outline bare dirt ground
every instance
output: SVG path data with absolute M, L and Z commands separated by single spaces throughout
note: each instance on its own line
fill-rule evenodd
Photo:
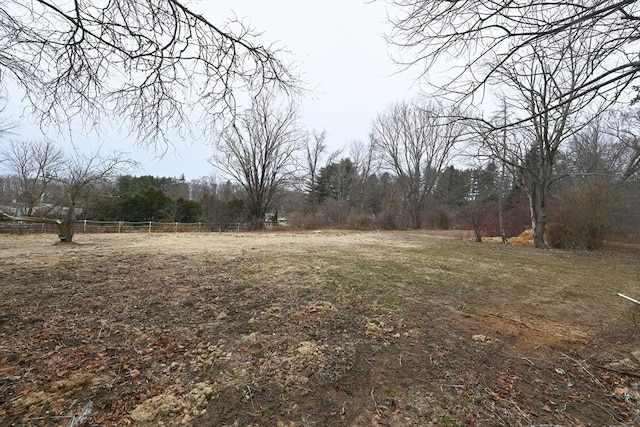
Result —
M 615 293 L 640 296 L 640 254 L 632 248 L 620 253 L 572 253 L 463 241 L 460 233 L 437 235 L 425 232 L 328 232 L 316 233 L 76 235 L 77 244 L 59 245 L 53 235 L 0 236 L 0 426 L 55 426 L 188 425 L 201 426 L 397 426 L 640 425 L 640 362 L 632 352 L 640 349 L 639 310 Z

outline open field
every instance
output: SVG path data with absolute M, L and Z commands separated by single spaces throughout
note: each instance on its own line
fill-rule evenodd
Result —
M 55 245 L 55 235 L 0 236 L 0 425 L 53 426 L 189 425 L 200 426 L 398 426 L 633 425 L 640 422 L 640 369 L 631 353 L 640 349 L 640 309 L 615 294 L 640 295 L 640 254 L 632 249 L 621 253 L 575 253 L 470 242 L 426 232 L 249 233 L 245 234 L 125 234 L 77 235 L 77 244 Z

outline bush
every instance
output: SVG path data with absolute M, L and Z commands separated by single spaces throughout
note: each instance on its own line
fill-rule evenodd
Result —
M 362 214 L 357 215 L 353 215 L 348 218 L 347 225 L 348 229 L 363 230 L 374 230 L 378 228 L 378 222 L 374 216 Z
M 301 212 L 294 212 L 289 215 L 289 225 L 294 228 L 305 230 L 310 230 L 323 228 L 327 226 L 327 224 L 321 216 L 312 213 L 308 214 Z
M 556 197 L 556 214 L 557 220 L 547 225 L 547 242 L 554 247 L 572 249 L 580 249 L 593 250 L 602 247 L 604 239 L 611 227 L 611 223 L 619 202 L 619 196 L 613 183 L 599 177 L 590 177 L 571 183 L 563 188 Z
M 558 222 L 553 222 L 546 225 L 545 232 L 545 239 L 548 245 L 554 248 L 567 248 L 571 247 L 571 242 L 570 233 L 568 228 L 565 224 Z

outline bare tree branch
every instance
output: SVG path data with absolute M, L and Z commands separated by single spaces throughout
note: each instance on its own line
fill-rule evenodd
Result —
M 66 156 L 60 147 L 52 142 L 46 141 L 12 142 L 7 150 L 0 154 L 8 171 L 18 177 L 19 189 L 17 200 L 20 204 L 19 220 L 44 223 L 55 223 L 58 227 L 61 240 L 65 242 L 71 242 L 73 238 L 73 226 L 76 210 L 80 201 L 87 198 L 94 187 L 106 180 L 112 179 L 133 167 L 135 163 L 122 154 L 116 153 L 110 156 L 101 156 L 98 152 L 88 155 L 77 151 L 70 156 Z M 58 208 L 65 210 L 63 219 L 45 217 Z M 4 213 L 5 218 L 19 218 Z
M 405 189 L 405 200 L 413 228 L 420 228 L 423 209 L 427 195 L 431 192 L 439 175 L 450 160 L 455 145 L 460 142 L 463 132 L 463 122 L 448 119 L 459 114 L 455 111 L 449 112 L 434 102 L 420 103 L 403 103 L 393 104 L 389 109 L 379 115 L 374 122 L 371 138 L 382 158 L 383 166 L 395 173 Z
M 494 77 L 501 80 L 509 90 L 504 97 L 506 115 L 507 105 L 514 115 L 508 119 L 505 115 L 499 119 L 499 125 L 489 127 L 483 139 L 483 148 L 487 149 L 491 157 L 499 160 L 510 169 L 528 196 L 535 247 L 546 247 L 544 232 L 547 221 L 547 202 L 553 182 L 566 176 L 557 169 L 557 160 L 563 146 L 591 121 L 596 120 L 609 105 L 607 101 L 597 102 L 595 91 L 579 98 L 574 91 L 591 78 L 591 71 L 599 66 L 604 59 L 598 52 L 590 49 L 589 40 L 582 38 L 582 31 L 571 28 L 563 33 L 564 40 L 556 40 L 550 45 L 533 45 L 521 51 L 528 51 L 528 55 L 506 61 L 501 68 L 495 71 Z M 500 126 L 504 131 L 499 134 L 494 131 Z
M 294 103 L 278 105 L 272 96 L 263 95 L 255 99 L 251 108 L 238 116 L 237 124 L 222 133 L 217 144 L 218 151 L 211 160 L 212 165 L 230 176 L 242 186 L 246 193 L 255 228 L 262 228 L 265 215 L 272 206 L 275 198 L 281 190 L 292 183 L 299 163 L 296 157 L 303 148 L 304 135 L 299 126 L 299 113 Z
M 142 143 L 169 142 L 171 130 L 195 123 L 199 115 L 211 127 L 235 115 L 238 94 L 282 90 L 292 94 L 301 90 L 301 85 L 285 58 L 288 54 L 275 46 L 263 46 L 257 41 L 260 34 L 235 18 L 217 26 L 202 15 L 195 13 L 178 0 L 112 0 L 107 2 L 44 0 L 9 0 L 0 4 L 0 81 L 11 80 L 18 84 L 43 124 L 61 125 L 78 116 L 91 126 L 108 115 L 124 118 Z
M 422 75 L 443 94 L 450 94 L 459 100 L 468 99 L 482 93 L 490 84 L 492 88 L 502 82 L 502 72 L 508 64 L 531 59 L 537 49 L 551 48 L 568 37 L 581 42 L 581 49 L 576 53 L 598 59 L 583 71 L 585 76 L 579 84 L 565 88 L 563 93 L 547 109 L 558 109 L 569 103 L 573 104 L 576 100 L 601 97 L 610 103 L 618 100 L 640 74 L 640 62 L 637 58 L 635 45 L 640 35 L 640 7 L 635 0 L 592 0 L 577 2 L 548 2 L 544 0 L 491 0 L 480 2 L 472 0 L 449 1 L 395 0 L 394 4 L 399 7 L 399 15 L 389 17 L 394 27 L 388 38 L 389 42 L 404 49 L 408 59 L 395 58 L 404 67 L 422 66 Z M 443 83 L 432 80 L 432 71 L 443 63 L 451 64 Z M 543 114 L 539 111 L 530 114 Z
M 18 194 L 15 194 L 15 199 L 18 204 L 18 212 L 22 215 L 33 215 L 49 187 L 55 173 L 64 163 L 65 158 L 62 149 L 49 140 L 42 141 L 31 141 L 25 142 L 11 141 L 6 149 L 0 152 L 0 163 L 8 174 L 17 177 L 19 185 Z

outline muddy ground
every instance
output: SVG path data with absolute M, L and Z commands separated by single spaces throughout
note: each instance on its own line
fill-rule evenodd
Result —
M 356 232 L 251 233 L 247 234 L 130 234 L 78 235 L 76 244 L 60 245 L 52 235 L 0 236 L 0 426 L 179 426 L 397 426 L 640 425 L 640 352 L 640 311 L 615 293 L 640 296 L 640 257 L 636 251 L 587 253 L 547 251 L 464 241 L 459 234 Z

